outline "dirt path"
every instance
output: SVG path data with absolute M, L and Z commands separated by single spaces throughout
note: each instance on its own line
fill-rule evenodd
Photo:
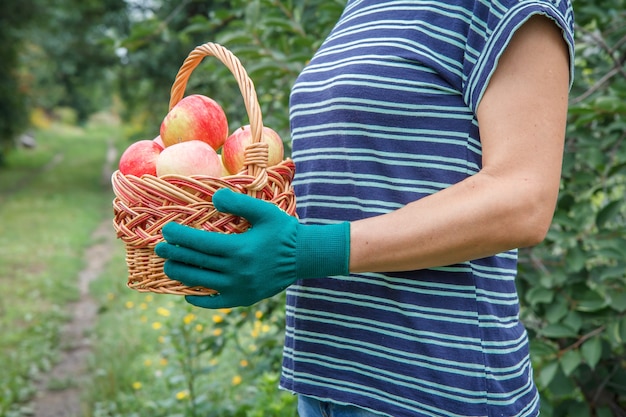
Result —
M 110 219 L 106 219 L 93 233 L 94 244 L 86 250 L 85 255 L 87 261 L 85 269 L 79 273 L 78 282 L 80 293 L 80 299 L 68 306 L 73 316 L 62 330 L 61 339 L 66 344 L 61 347 L 60 360 L 53 369 L 38 381 L 38 394 L 36 398 L 34 408 L 36 417 L 81 417 L 85 414 L 81 408 L 81 393 L 80 389 L 87 375 L 87 362 L 91 349 L 91 342 L 89 338 L 89 333 L 97 318 L 97 304 L 89 294 L 89 284 L 100 275 L 110 258 L 112 241 L 114 240 Z
M 89 337 L 90 331 L 96 322 L 98 306 L 94 299 L 89 295 L 89 286 L 92 281 L 100 276 L 110 259 L 115 239 L 110 217 L 101 222 L 92 235 L 92 245 L 86 249 L 84 254 L 85 260 L 85 267 L 79 274 L 77 278 L 77 284 L 79 291 L 79 300 L 68 305 L 68 310 L 71 314 L 71 320 L 63 327 L 60 339 L 66 344 L 61 346 L 60 360 L 50 372 L 42 375 L 37 382 L 38 393 L 34 401 L 33 408 L 35 417 L 81 417 L 87 414 L 82 410 L 81 397 L 81 388 L 88 377 L 88 359 L 91 352 L 91 341 Z M 106 156 L 106 161 L 102 174 L 102 185 L 108 188 L 113 165 L 118 153 L 110 146 Z

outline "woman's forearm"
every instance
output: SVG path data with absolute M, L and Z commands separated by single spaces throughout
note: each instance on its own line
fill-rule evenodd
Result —
M 483 257 L 514 248 L 534 245 L 542 240 L 549 226 L 556 198 L 556 190 L 552 186 L 552 191 L 544 184 L 533 184 L 531 179 L 507 180 L 492 178 L 486 174 L 478 174 L 456 185 L 408 205 L 396 211 L 372 218 L 353 222 L 351 226 L 351 245 L 350 268 L 352 272 L 374 272 L 412 270 L 447 265 Z

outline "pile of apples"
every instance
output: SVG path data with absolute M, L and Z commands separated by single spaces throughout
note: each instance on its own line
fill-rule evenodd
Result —
M 155 139 L 140 140 L 131 144 L 122 154 L 119 163 L 119 169 L 122 174 L 140 177 L 147 174 L 160 177 L 171 173 L 185 176 L 200 175 L 219 177 L 237 174 L 243 169 L 245 148 L 252 142 L 251 130 L 249 125 L 242 126 L 230 134 L 227 118 L 221 106 L 214 100 L 203 95 L 195 94 L 183 98 L 169 111 L 161 123 L 159 134 Z M 284 157 L 284 146 L 281 138 L 273 129 L 263 126 L 261 141 L 268 143 L 269 151 L 268 167 L 281 163 Z

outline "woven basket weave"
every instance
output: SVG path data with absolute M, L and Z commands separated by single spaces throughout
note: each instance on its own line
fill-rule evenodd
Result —
M 244 167 L 241 172 L 227 177 L 189 176 L 169 175 L 158 177 L 144 174 L 141 178 L 131 175 L 124 175 L 117 171 L 112 174 L 112 185 L 115 196 L 113 203 L 114 217 L 113 224 L 119 238 L 125 243 L 128 272 L 128 287 L 137 291 L 179 295 L 201 295 L 214 294 L 215 290 L 199 287 L 189 287 L 167 277 L 163 272 L 164 260 L 154 253 L 154 247 L 163 240 L 161 229 L 166 223 L 173 221 L 199 229 L 228 233 L 241 233 L 250 226 L 245 219 L 217 211 L 212 204 L 212 196 L 219 188 L 227 188 L 273 203 L 291 215 L 295 215 L 295 196 L 291 184 L 295 170 L 293 160 L 286 159 L 277 165 L 268 168 L 268 145 L 260 141 L 263 124 L 260 108 L 254 86 L 240 62 L 231 52 L 219 44 L 207 43 L 194 48 L 181 66 L 172 87 L 169 108 L 175 106 L 183 97 L 188 79 L 193 71 L 205 57 L 215 57 L 228 68 L 238 83 L 249 119 L 252 133 L 252 144 L 246 149 Z

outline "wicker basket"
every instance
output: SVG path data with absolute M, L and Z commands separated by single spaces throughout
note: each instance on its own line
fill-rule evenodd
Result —
M 240 173 L 222 178 L 203 176 L 186 177 L 177 175 L 158 176 L 144 175 L 140 178 L 132 175 L 123 175 L 117 170 L 112 176 L 114 218 L 113 224 L 119 238 L 125 243 L 128 272 L 128 287 L 137 291 L 179 295 L 204 295 L 216 293 L 211 288 L 189 287 L 167 277 L 163 272 L 163 259 L 154 254 L 154 247 L 163 240 L 161 230 L 166 223 L 173 221 L 196 228 L 227 233 L 241 233 L 250 226 L 245 219 L 218 211 L 213 207 L 212 198 L 215 191 L 221 188 L 228 188 L 275 204 L 290 215 L 295 215 L 295 197 L 291 184 L 295 170 L 294 162 L 288 159 L 273 167 L 267 167 L 268 155 L 267 143 L 260 142 L 262 127 L 262 117 L 254 86 L 240 62 L 232 53 L 222 46 L 214 43 L 206 43 L 195 48 L 188 56 L 179 70 L 171 90 L 170 109 L 182 99 L 190 75 L 204 57 L 212 56 L 221 61 L 231 72 L 238 83 L 249 119 L 252 133 L 252 143 L 246 150 L 244 167 Z

